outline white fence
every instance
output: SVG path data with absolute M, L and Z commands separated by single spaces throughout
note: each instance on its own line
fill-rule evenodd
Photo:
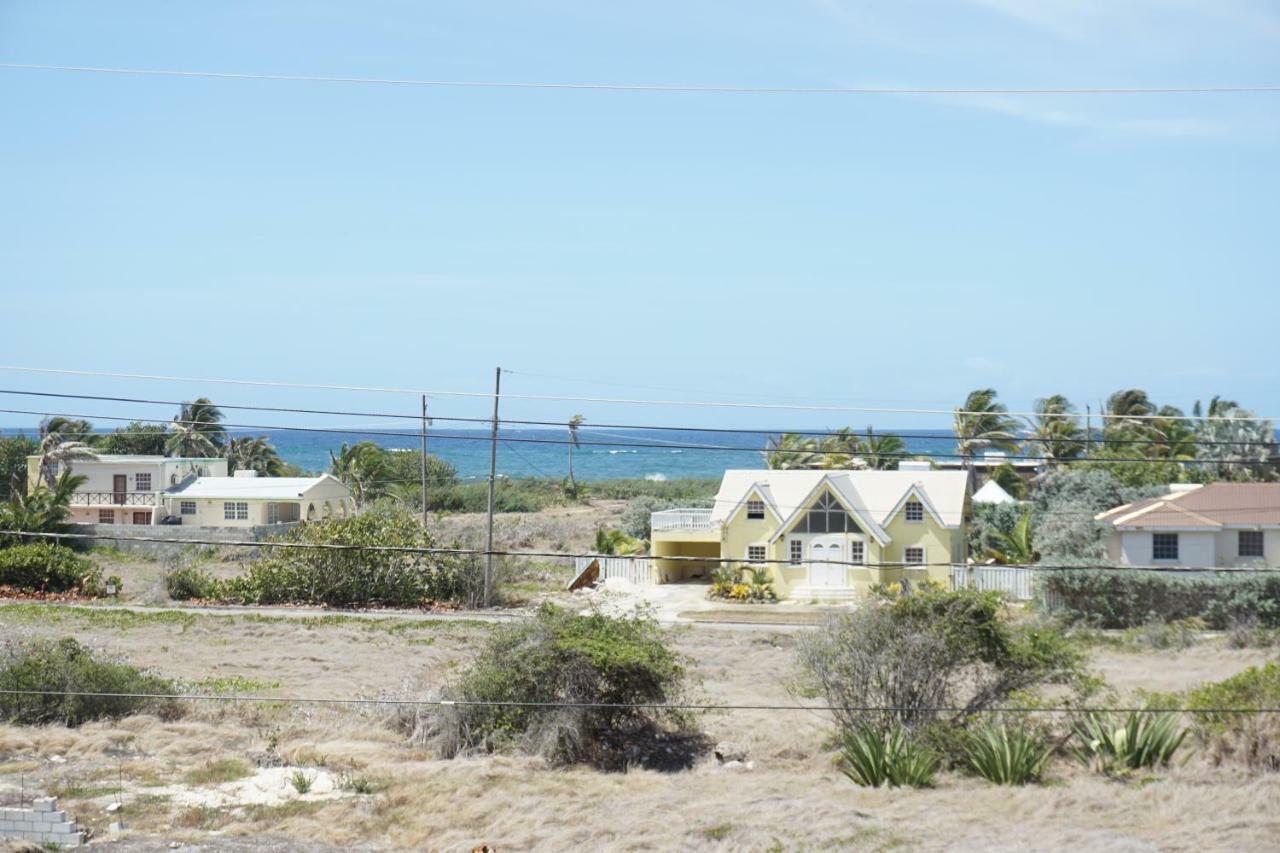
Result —
M 712 509 L 692 508 L 678 508 L 651 513 L 651 526 L 653 531 L 688 530 L 709 530 L 713 528 L 711 520 Z
M 951 573 L 951 589 L 973 589 L 983 591 L 995 590 L 1006 593 L 1013 600 L 1031 600 L 1034 596 L 1033 576 L 1035 570 L 1027 567 L 988 565 L 953 565 Z
M 613 578 L 622 578 L 638 586 L 648 586 L 656 583 L 656 571 L 653 559 L 647 556 L 627 557 L 593 556 L 580 556 L 575 558 L 575 577 L 580 576 L 590 565 L 594 561 L 598 561 L 600 570 L 599 581 Z

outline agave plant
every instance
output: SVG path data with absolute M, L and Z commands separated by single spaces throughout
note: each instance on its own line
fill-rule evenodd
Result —
M 1036 737 L 1020 726 L 1001 721 L 989 723 L 970 736 L 966 749 L 969 766 L 980 776 L 990 782 L 1002 785 L 1024 785 L 1040 781 L 1044 766 L 1053 752 L 1053 746 Z
M 1093 712 L 1078 719 L 1073 726 L 1073 733 L 1079 744 L 1070 751 L 1080 763 L 1103 773 L 1109 773 L 1116 769 L 1124 771 L 1168 765 L 1187 734 L 1187 729 L 1179 727 L 1179 715 L 1170 712 L 1130 711 L 1123 718 L 1111 713 Z
M 841 771 L 858 785 L 869 787 L 891 786 L 920 788 L 930 786 L 939 764 L 939 758 L 930 750 L 911 741 L 902 727 L 897 727 L 886 733 L 865 725 L 844 736 Z

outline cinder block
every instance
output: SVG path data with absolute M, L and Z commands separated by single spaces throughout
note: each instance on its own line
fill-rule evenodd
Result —
M 76 826 L 74 822 L 62 821 L 57 822 L 50 822 L 42 824 L 42 831 L 54 833 L 71 833 L 76 831 Z
M 16 822 L 6 819 L 0 819 L 0 833 L 12 831 L 16 829 Z
M 78 847 L 84 842 L 81 833 L 49 833 L 47 841 L 57 844 L 62 847 Z
M 37 812 L 50 812 L 56 810 L 56 798 L 48 797 L 44 798 L 37 798 L 33 800 L 33 810 Z

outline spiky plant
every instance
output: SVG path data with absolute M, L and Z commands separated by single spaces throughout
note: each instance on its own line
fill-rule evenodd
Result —
M 971 734 L 966 745 L 966 750 L 969 766 L 980 776 L 990 782 L 1002 785 L 1022 785 L 1039 782 L 1044 768 L 1054 748 L 1021 726 L 1002 721 L 991 721 Z

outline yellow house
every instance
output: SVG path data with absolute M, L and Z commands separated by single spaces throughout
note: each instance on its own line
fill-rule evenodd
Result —
M 852 598 L 867 593 L 873 584 L 895 582 L 917 583 L 928 578 L 947 584 L 951 566 L 967 561 L 966 529 L 970 511 L 970 478 L 966 471 L 932 471 L 926 463 L 904 461 L 896 471 L 727 470 L 711 509 L 670 509 L 652 515 L 652 552 L 660 581 L 709 580 L 711 572 L 722 563 L 739 572 L 762 567 L 769 571 L 779 597 L 801 600 Z

